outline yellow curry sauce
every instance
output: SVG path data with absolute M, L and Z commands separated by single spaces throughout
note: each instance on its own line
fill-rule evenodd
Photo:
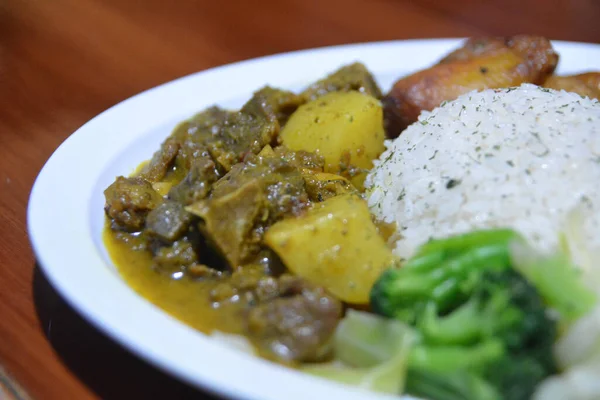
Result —
M 103 233 L 103 241 L 111 258 L 119 273 L 129 286 L 140 295 L 172 316 L 195 329 L 205 333 L 209 333 L 214 330 L 232 333 L 242 333 L 242 325 L 234 310 L 223 312 L 223 308 L 236 308 L 234 304 L 218 304 L 218 307 L 213 307 L 213 303 L 210 299 L 209 293 L 219 283 L 213 280 L 195 281 L 188 279 L 170 279 L 152 269 L 152 254 L 144 249 L 136 249 L 136 241 L 127 240 L 135 237 L 111 229 L 110 222 L 107 217 Z M 155 185 L 155 189 L 163 194 L 167 193 L 170 187 L 183 179 L 182 175 L 175 167 L 159 186 Z M 145 160 L 135 170 L 131 176 L 137 176 L 150 162 Z
M 107 222 L 103 234 L 103 241 L 114 264 L 122 277 L 130 287 L 153 304 L 159 307 L 174 317 L 194 328 L 205 333 L 209 333 L 214 330 L 232 333 L 242 333 L 242 321 L 238 315 L 239 307 L 234 303 L 220 304 L 214 308 L 208 293 L 219 283 L 213 280 L 193 281 L 189 279 L 169 279 L 152 269 L 152 254 L 146 251 L 132 249 L 132 245 L 120 239 Z M 222 308 L 231 308 L 226 311 Z

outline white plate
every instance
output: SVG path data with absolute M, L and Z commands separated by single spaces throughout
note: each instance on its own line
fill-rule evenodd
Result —
M 430 65 L 461 42 L 455 39 L 387 42 L 342 46 L 290 53 L 241 62 L 194 74 L 144 92 L 117 105 L 91 120 L 69 137 L 53 154 L 40 173 L 32 190 L 28 211 L 28 228 L 37 259 L 51 282 L 71 305 L 92 323 L 144 359 L 191 384 L 234 398 L 264 400 L 344 399 L 348 400 L 383 399 L 392 397 L 373 394 L 302 374 L 223 346 L 174 319 L 136 294 L 120 277 L 107 255 L 101 239 L 103 223 L 103 190 L 119 175 L 128 175 L 142 161 L 149 158 L 176 123 L 213 104 L 237 108 L 264 84 L 296 90 L 345 64 L 358 60 L 363 62 L 376 76 L 383 89 L 387 91 L 395 80 L 405 74 Z M 559 73 L 569 73 L 600 69 L 600 46 L 578 43 L 554 42 L 561 57 Z

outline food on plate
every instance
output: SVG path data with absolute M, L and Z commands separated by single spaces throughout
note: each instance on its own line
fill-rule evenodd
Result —
M 563 393 L 570 387 L 562 384 L 560 374 L 544 382 L 546 377 L 557 372 L 561 358 L 553 356 L 561 325 L 573 318 L 588 329 L 577 326 L 579 340 L 591 330 L 595 336 L 584 345 L 568 344 L 569 349 L 587 349 L 598 344 L 598 332 L 592 328 L 597 320 L 591 318 L 598 295 L 589 289 L 573 265 L 561 255 L 542 256 L 530 248 L 518 233 L 509 229 L 491 229 L 471 232 L 425 243 L 412 258 L 398 268 L 393 268 L 384 273 L 373 287 L 371 294 L 372 311 L 381 316 L 361 311 L 349 311 L 334 335 L 334 361 L 328 363 L 306 364 L 302 370 L 315 375 L 387 393 L 398 393 L 398 384 L 405 393 L 425 399 L 465 399 L 470 400 L 529 399 L 541 385 L 541 392 L 548 386 L 558 385 Z M 579 352 L 573 359 L 587 357 Z M 549 312 L 548 304 L 552 305 L 553 311 Z
M 430 111 L 444 101 L 452 100 L 462 94 L 475 90 L 511 87 L 526 83 L 541 84 L 554 72 L 559 58 L 548 39 L 534 36 L 519 35 L 514 37 L 500 38 L 493 37 L 475 38 L 467 40 L 463 47 L 449 54 L 434 66 L 398 80 L 383 100 L 386 116 L 386 129 L 389 137 L 396 137 L 402 130 L 415 121 L 422 111 Z
M 291 272 L 312 282 L 319 283 L 325 287 L 338 298 L 350 304 L 367 304 L 371 287 L 380 274 L 393 262 L 392 252 L 386 245 L 372 221 L 367 204 L 356 194 L 342 194 L 318 203 L 304 215 L 294 219 L 284 219 L 272 225 L 265 235 L 265 243 L 276 252 Z
M 284 363 L 318 361 L 330 356 L 330 338 L 342 316 L 342 301 L 365 304 L 372 283 L 391 261 L 393 254 L 379 235 L 381 227 L 374 223 L 359 188 L 372 162 L 384 149 L 383 119 L 379 91 L 374 79 L 362 64 L 351 64 L 312 85 L 301 95 L 268 87 L 259 90 L 237 112 L 211 107 L 178 125 L 149 161 L 133 177 L 120 177 L 106 189 L 106 214 L 109 220 L 106 241 L 124 276 L 129 279 L 152 300 L 199 329 L 207 331 L 218 330 L 246 335 L 262 356 Z M 329 269 L 322 266 L 329 256 Z M 308 220 L 312 223 L 311 229 L 304 229 Z M 284 250 L 295 246 L 295 253 Z M 353 268 L 344 268 L 350 260 Z
M 377 392 L 398 394 L 404 391 L 407 364 L 412 345 L 415 340 L 414 332 L 404 323 L 397 320 L 383 318 L 371 313 L 349 309 L 344 319 L 339 323 L 332 340 L 332 345 L 335 361 L 320 363 L 306 363 L 301 368 L 303 372 Z
M 445 103 L 431 112 L 425 112 L 389 146 L 368 176 L 366 182 L 370 207 L 374 215 L 387 222 L 396 222 L 400 226 L 395 251 L 398 256 L 408 258 L 419 245 L 433 236 L 445 236 L 485 227 L 513 227 L 544 249 L 551 249 L 557 245 L 557 233 L 568 211 L 580 205 L 588 209 L 590 215 L 583 228 L 590 243 L 600 244 L 600 195 L 596 183 L 600 178 L 600 164 L 598 160 L 600 149 L 600 113 L 597 102 L 573 93 L 557 92 L 531 85 L 515 88 L 484 91 L 461 96 L 456 101 Z
M 335 92 L 350 92 L 355 91 L 366 94 L 376 98 L 381 98 L 382 94 L 380 89 L 375 79 L 365 66 L 362 63 L 357 62 L 343 67 L 322 79 L 312 84 L 301 93 L 301 97 L 308 101 L 314 100 L 328 93 Z
M 558 254 L 546 258 L 536 255 L 538 251 L 550 253 L 562 247 L 560 232 L 568 224 L 573 212 L 582 212 L 586 217 L 577 224 L 577 236 L 589 247 L 600 248 L 599 194 L 594 183 L 600 179 L 600 166 L 597 162 L 600 103 L 581 96 L 525 84 L 520 87 L 469 93 L 420 115 L 419 120 L 390 142 L 366 180 L 366 195 L 373 214 L 385 222 L 396 223 L 399 229 L 390 244 L 401 261 L 400 268 L 387 270 L 372 287 L 370 309 L 382 315 L 403 321 L 416 329 L 418 340 L 407 362 L 406 391 L 425 398 L 530 399 L 543 379 L 558 372 L 558 363 L 551 357 L 559 330 L 590 314 L 597 303 L 598 285 L 590 291 L 568 257 Z M 549 309 L 559 316 L 552 318 Z
M 369 69 L 357 62 L 341 68 L 297 93 L 267 86 L 255 92 L 239 110 L 232 111 L 213 106 L 180 123 L 150 159 L 130 177 L 119 176 L 105 191 L 105 243 L 122 276 L 135 290 L 182 321 L 223 343 L 309 374 L 374 391 L 437 400 L 493 400 L 558 399 L 568 393 L 581 400 L 600 398 L 592 378 L 600 365 L 599 301 L 600 271 L 594 263 L 600 253 L 600 193 L 595 184 L 600 178 L 600 103 L 593 99 L 596 73 L 559 77 L 552 75 L 559 58 L 547 39 L 529 36 L 472 39 L 431 68 L 402 79 L 384 97 Z
M 282 130 L 279 139 L 281 144 L 292 150 L 303 150 L 316 152 L 324 158 L 326 172 L 337 173 L 348 173 L 356 187 L 361 189 L 366 173 L 372 166 L 372 162 L 384 149 L 383 111 L 380 102 L 375 98 L 356 91 L 349 92 L 332 92 L 299 107 Z
M 557 90 L 563 90 L 576 93 L 591 98 L 600 99 L 600 72 L 589 72 L 585 73 L 567 76 L 558 76 L 554 75 L 549 77 L 543 84 L 543 86 L 549 88 Z

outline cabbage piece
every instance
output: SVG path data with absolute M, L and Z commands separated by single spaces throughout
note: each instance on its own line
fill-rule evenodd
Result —
M 581 272 L 584 281 L 591 290 L 597 293 L 600 293 L 600 268 L 598 268 L 596 260 L 600 260 L 600 248 L 596 246 L 591 246 L 586 238 L 584 234 L 584 222 L 589 214 L 582 203 L 569 212 L 566 218 L 563 230 L 560 234 L 560 244 L 563 251 L 568 254 L 574 264 L 578 266 Z
M 574 367 L 562 374 L 548 378 L 540 385 L 533 396 L 533 400 L 596 400 L 600 399 L 600 358 L 597 357 L 583 364 Z
M 586 362 L 593 359 L 600 359 L 600 305 L 590 313 L 576 321 L 566 332 L 554 346 L 554 352 L 555 358 L 559 366 L 563 369 L 567 369 Z M 598 378 L 600 382 L 600 374 Z
M 571 263 L 577 265 L 579 277 L 585 287 L 583 297 L 578 299 L 585 302 L 584 306 L 577 308 L 581 311 L 588 308 L 593 308 L 588 313 L 568 324 L 564 333 L 554 346 L 554 353 L 557 363 L 563 372 L 547 379 L 539 386 L 533 398 L 535 400 L 600 400 L 600 305 L 597 300 L 600 293 L 600 267 L 597 262 L 600 258 L 600 249 L 591 247 L 583 233 L 585 214 L 582 206 L 573 209 L 567 217 L 564 229 L 561 233 L 560 242 L 563 252 L 569 256 Z M 566 284 L 565 296 L 569 294 L 572 285 L 568 282 L 559 281 L 555 283 L 559 288 Z M 589 293 L 596 294 L 592 297 Z
M 311 374 L 339 382 L 356 386 L 373 391 L 395 394 L 401 394 L 404 387 L 408 358 L 412 344 L 416 337 L 412 328 L 399 321 L 384 318 L 365 312 L 349 310 L 338 326 L 333 339 L 333 345 L 335 362 L 321 364 L 311 364 L 303 366 L 302 370 Z
M 541 384 L 535 393 L 534 400 L 560 400 L 564 399 L 579 400 L 595 400 L 600 399 L 600 307 L 596 307 L 592 312 L 576 321 L 555 345 L 555 357 L 559 366 L 566 370 L 562 374 L 550 377 Z

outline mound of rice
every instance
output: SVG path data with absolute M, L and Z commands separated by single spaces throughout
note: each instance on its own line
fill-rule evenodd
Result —
M 381 156 L 366 179 L 367 196 L 370 209 L 380 220 L 397 224 L 395 253 L 402 258 L 410 257 L 418 246 L 430 239 L 468 231 L 478 228 L 511 227 L 519 231 L 541 250 L 549 250 L 557 245 L 558 236 L 569 213 L 574 209 L 585 210 L 584 236 L 595 246 L 600 243 L 600 103 L 573 93 L 550 90 L 526 84 L 516 88 L 469 93 L 430 112 L 422 113 L 418 121 L 405 130 L 396 140 L 386 142 L 387 149 Z

